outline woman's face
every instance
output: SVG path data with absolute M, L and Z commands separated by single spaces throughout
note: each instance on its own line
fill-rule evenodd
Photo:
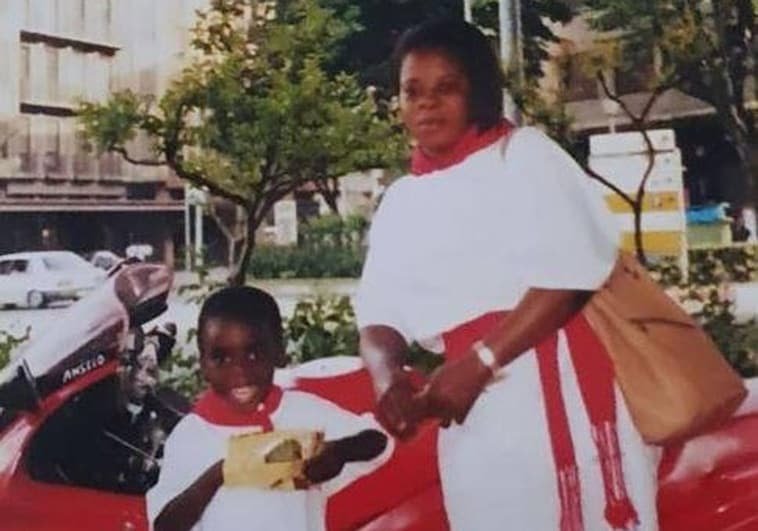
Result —
M 423 151 L 432 156 L 443 156 L 451 150 L 469 127 L 469 111 L 468 107 L 470 84 L 458 63 L 438 50 L 417 50 L 407 54 L 402 61 L 400 72 L 400 103 L 401 117 L 406 127 Z

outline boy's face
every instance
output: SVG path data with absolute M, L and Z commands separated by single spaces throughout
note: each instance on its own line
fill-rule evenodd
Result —
M 205 322 L 200 339 L 201 369 L 204 377 L 214 391 L 237 409 L 251 410 L 264 400 L 273 381 L 274 369 L 278 355 L 276 343 L 266 326 L 252 327 L 248 324 L 221 318 L 210 318 Z

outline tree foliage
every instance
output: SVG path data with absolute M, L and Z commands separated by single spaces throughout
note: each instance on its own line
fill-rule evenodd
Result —
M 323 5 L 332 9 L 348 24 L 348 35 L 333 61 L 334 68 L 359 72 L 362 83 L 377 86 L 385 97 L 391 95 L 389 58 L 396 41 L 405 29 L 434 17 L 463 17 L 463 0 L 351 0 L 319 0 Z M 524 47 L 524 70 L 528 79 L 542 76 L 541 61 L 547 58 L 546 47 L 557 39 L 545 22 L 568 22 L 573 15 L 568 3 L 561 0 L 522 0 L 521 19 Z M 474 22 L 485 30 L 495 41 L 498 37 L 498 0 L 474 0 L 473 5 Z
M 638 66 L 652 52 L 657 58 L 657 69 L 661 80 L 709 103 L 716 109 L 716 114 L 736 152 L 746 187 L 752 186 L 754 203 L 758 204 L 758 174 L 755 157 L 757 150 L 754 112 L 747 108 L 746 102 L 755 101 L 755 58 L 758 45 L 755 36 L 755 0 L 644 0 L 584 0 L 591 23 L 597 30 L 617 32 L 620 36 L 620 61 L 630 67 Z
M 276 202 L 308 182 L 323 180 L 355 170 L 398 165 L 405 146 L 392 121 L 379 116 L 373 96 L 360 86 L 354 77 L 344 73 L 328 74 L 325 68 L 339 40 L 345 36 L 348 27 L 313 0 L 281 0 L 277 2 L 258 2 L 254 0 L 213 0 L 209 9 L 200 13 L 192 35 L 192 61 L 173 81 L 159 100 L 127 91 L 115 93 L 106 104 L 83 103 L 79 112 L 87 136 L 100 150 L 118 152 L 133 164 L 168 165 L 181 179 L 241 206 L 246 216 L 245 232 L 232 282 L 241 283 L 255 243 L 254 234 Z M 153 143 L 155 157 L 141 160 L 133 155 L 131 142 L 139 133 L 146 134 Z

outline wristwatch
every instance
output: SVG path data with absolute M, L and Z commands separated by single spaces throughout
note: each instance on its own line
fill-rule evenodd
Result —
M 485 344 L 481 340 L 475 342 L 472 347 L 479 360 L 485 367 L 489 369 L 492 375 L 493 379 L 499 377 L 502 367 L 498 364 L 497 359 L 493 351 Z

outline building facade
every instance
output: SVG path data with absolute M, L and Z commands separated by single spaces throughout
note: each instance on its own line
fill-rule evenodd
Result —
M 22 250 L 62 248 L 84 253 L 98 249 L 109 249 L 121 254 L 130 243 L 150 243 L 156 250 L 156 257 L 172 264 L 176 247 L 183 242 L 184 184 L 164 167 L 133 166 L 116 154 L 95 154 L 81 140 L 75 111 L 80 100 L 104 102 L 113 91 L 128 89 L 141 94 L 160 95 L 185 61 L 195 9 L 206 3 L 202 0 L 3 0 L 0 4 L 0 253 Z M 153 155 L 145 138 L 135 138 L 130 147 L 138 157 L 148 158 Z

